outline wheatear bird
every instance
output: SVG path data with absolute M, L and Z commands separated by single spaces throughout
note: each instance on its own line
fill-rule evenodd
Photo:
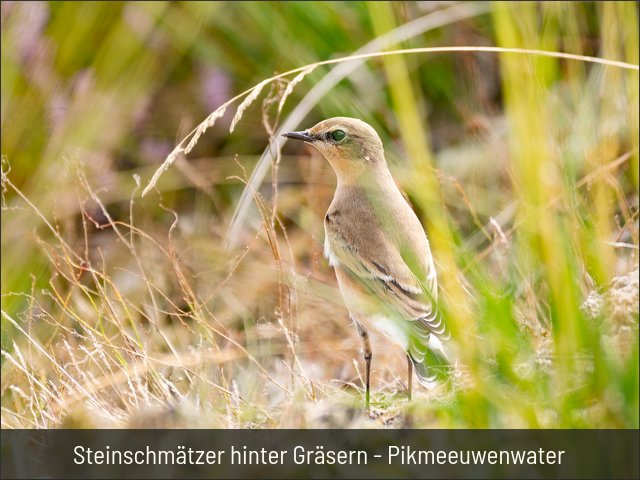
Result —
M 370 372 L 372 351 L 367 331 L 371 326 L 400 345 L 406 351 L 408 370 L 408 396 L 411 400 L 413 366 L 421 383 L 430 387 L 447 361 L 442 341 L 446 336 L 444 323 L 436 308 L 437 294 L 436 271 L 425 232 L 417 217 L 399 190 L 387 166 L 381 140 L 373 128 L 361 120 L 344 117 L 337 117 L 322 121 L 308 130 L 285 133 L 286 138 L 301 140 L 312 145 L 329 161 L 337 176 L 337 188 L 324 220 L 325 232 L 324 253 L 335 272 L 340 290 L 351 317 L 363 342 L 363 354 L 366 365 L 365 376 L 366 408 L 370 405 Z

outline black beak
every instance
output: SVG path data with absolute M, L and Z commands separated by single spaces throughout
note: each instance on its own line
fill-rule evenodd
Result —
M 307 142 L 314 142 L 317 138 L 311 135 L 306 131 L 295 131 L 293 132 L 288 132 L 281 134 L 285 137 L 292 139 L 301 140 Z

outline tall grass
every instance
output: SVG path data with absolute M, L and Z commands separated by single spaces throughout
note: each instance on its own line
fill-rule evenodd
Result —
M 498 2 L 489 6 L 490 14 L 414 39 L 350 57 L 338 54 L 395 31 L 418 16 L 417 6 L 379 3 L 275 6 L 233 5 L 235 16 L 226 18 L 215 5 L 129 4 L 100 19 L 99 10 L 68 4 L 52 6 L 43 38 L 60 41 L 50 66 L 48 81 L 83 64 L 94 80 L 74 88 L 66 115 L 52 131 L 38 130 L 39 113 L 57 91 L 39 83 L 28 62 L 3 49 L 2 384 L 2 424 L 3 428 L 64 426 L 293 427 L 382 425 L 428 427 L 638 427 L 638 88 L 638 20 L 634 4 L 614 2 L 599 5 L 536 3 L 514 6 Z M 322 218 L 333 189 L 333 175 L 325 163 L 311 152 L 282 153 L 277 138 L 279 123 L 307 87 L 322 80 L 328 66 L 366 58 L 366 62 L 344 82 L 329 90 L 302 128 L 323 117 L 339 114 L 359 116 L 380 130 L 393 173 L 427 228 L 439 272 L 441 301 L 456 353 L 456 372 L 447 388 L 417 394 L 410 404 L 403 399 L 403 355 L 375 336 L 372 415 L 362 415 L 362 370 L 357 341 L 322 253 Z M 131 112 L 133 104 L 161 102 L 177 93 L 181 101 L 166 110 L 185 111 L 193 67 L 181 65 L 185 57 L 196 63 L 213 54 L 221 60 L 232 38 L 243 52 L 263 47 L 273 62 L 262 62 L 260 76 L 247 78 L 247 59 L 233 57 L 233 73 L 252 86 L 230 100 L 222 99 L 198 127 L 158 111 L 158 119 L 168 138 L 183 138 L 158 171 L 155 163 L 126 170 L 112 163 L 129 139 L 128 128 L 149 135 Z M 249 27 L 297 34 L 309 40 L 308 50 L 292 49 L 286 35 L 265 36 L 260 47 L 235 32 Z M 265 161 L 253 156 L 268 143 L 273 174 L 269 187 L 257 187 L 248 178 Z M 3 12 L 3 45 L 19 42 L 19 12 Z M 233 215 L 243 187 L 258 207 L 254 216 Z M 89 61 L 76 38 L 107 42 L 104 52 Z M 146 33 L 132 43 L 127 22 L 146 25 Z M 340 34 L 345 15 L 359 28 L 349 36 Z M 472 92 L 454 77 L 472 71 Z M 29 132 L 41 143 L 20 148 Z M 308 8 L 313 8 L 315 23 L 308 29 Z M 282 68 L 283 51 L 295 57 Z M 133 80 L 123 73 L 137 64 Z M 109 53 L 128 48 L 118 60 Z M 73 37 L 61 33 L 66 21 Z M 209 148 L 218 154 L 200 158 Z M 476 46 L 471 40 L 495 42 Z

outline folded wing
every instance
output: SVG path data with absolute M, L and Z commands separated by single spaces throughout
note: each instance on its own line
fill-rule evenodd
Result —
M 434 381 L 436 376 L 443 368 L 432 368 L 438 366 L 443 366 L 449 363 L 442 342 L 448 336 L 441 315 L 436 308 L 437 286 L 435 270 L 430 254 L 426 237 L 421 245 L 413 245 L 409 242 L 403 247 L 417 251 L 403 252 L 383 234 L 383 229 L 363 225 L 364 229 L 345 228 L 340 224 L 347 219 L 339 218 L 325 223 L 326 233 L 326 247 L 335 265 L 342 269 L 369 294 L 378 301 L 376 305 L 384 316 L 396 322 L 401 329 L 406 332 L 408 340 L 407 351 L 415 366 L 418 377 L 424 385 Z M 408 257 L 422 259 L 410 267 L 404 259 Z M 350 236 L 349 231 L 367 231 L 368 235 Z M 371 222 L 371 219 L 360 219 L 356 217 L 349 219 L 351 223 L 361 221 Z

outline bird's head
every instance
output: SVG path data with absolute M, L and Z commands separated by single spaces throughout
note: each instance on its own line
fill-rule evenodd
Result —
M 386 166 L 382 143 L 376 131 L 368 124 L 358 119 L 346 117 L 335 117 L 320 122 L 307 130 L 284 133 L 285 137 L 303 141 L 315 147 L 329 162 L 335 171 L 339 179 L 350 180 L 360 177 L 364 172 L 374 169 L 379 166 Z

